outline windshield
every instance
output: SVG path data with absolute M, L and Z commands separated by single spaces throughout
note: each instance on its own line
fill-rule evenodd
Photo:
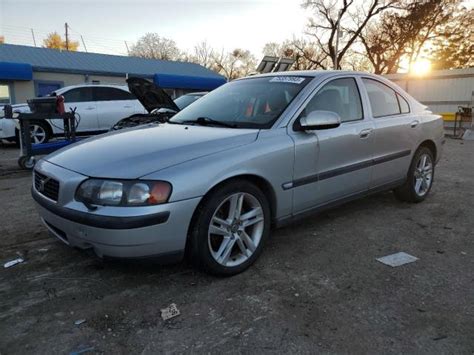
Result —
M 205 118 L 209 125 L 213 125 L 217 121 L 236 128 L 270 128 L 281 114 L 302 89 L 311 79 L 307 77 L 287 76 L 267 76 L 234 81 L 222 86 L 201 98 L 178 113 L 169 121 L 173 123 L 187 123 L 196 121 L 200 118 Z
M 175 100 L 174 101 L 180 110 L 184 109 L 186 107 L 201 97 L 202 96 L 194 95 L 185 95 L 181 96 Z

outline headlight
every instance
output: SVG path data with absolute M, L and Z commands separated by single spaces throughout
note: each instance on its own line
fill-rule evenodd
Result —
M 163 181 L 145 181 L 113 180 L 88 179 L 80 185 L 76 192 L 76 200 L 93 205 L 116 206 L 146 206 L 166 203 L 171 195 L 172 187 L 170 183 Z

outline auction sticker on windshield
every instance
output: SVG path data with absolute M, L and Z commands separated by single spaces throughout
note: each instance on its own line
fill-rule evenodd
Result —
M 279 77 L 273 77 L 269 82 L 291 83 L 297 84 L 301 84 L 305 79 L 304 77 L 284 76 L 277 76 Z

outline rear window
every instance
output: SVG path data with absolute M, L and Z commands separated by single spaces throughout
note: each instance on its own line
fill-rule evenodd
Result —
M 132 100 L 136 99 L 132 94 L 126 91 L 120 89 L 109 87 L 93 87 L 95 101 L 113 101 L 128 100 Z
M 400 95 L 397 92 L 397 97 L 399 102 L 401 113 L 409 113 L 410 111 L 409 105 L 407 101 Z

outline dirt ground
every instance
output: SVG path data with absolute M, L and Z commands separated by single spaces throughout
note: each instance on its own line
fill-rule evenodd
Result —
M 39 220 L 30 195 L 30 173 L 16 169 L 17 149 L 0 146 L 0 229 L 1 241 L 0 260 L 2 264 L 22 254 L 26 262 L 7 269 L 0 267 L 0 354 L 44 354 L 67 353 L 89 349 L 91 353 L 219 353 L 223 352 L 240 353 L 274 352 L 283 353 L 474 353 L 474 143 L 448 139 L 443 157 L 437 168 L 433 191 L 425 202 L 414 205 L 398 202 L 390 192 L 378 194 L 343 206 L 274 232 L 261 257 L 247 272 L 231 278 L 216 278 L 201 273 L 184 264 L 165 266 L 145 264 L 103 263 L 83 252 L 72 249 L 49 236 Z M 400 250 L 420 258 L 416 262 L 395 268 L 383 265 L 374 259 Z M 162 321 L 160 309 L 175 302 L 182 315 L 167 321 Z M 86 320 L 77 326 L 77 320 Z

